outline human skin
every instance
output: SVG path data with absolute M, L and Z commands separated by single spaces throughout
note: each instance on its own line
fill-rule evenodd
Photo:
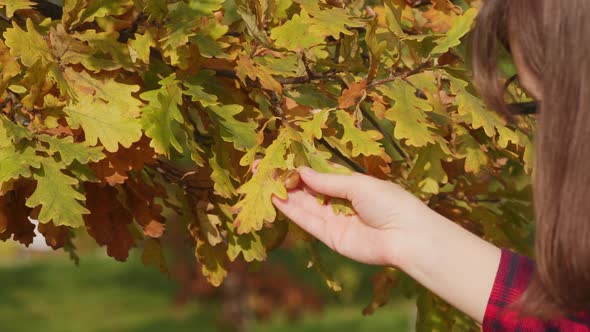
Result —
M 294 222 L 338 253 L 362 263 L 397 267 L 407 273 L 427 288 L 481 324 L 500 261 L 501 249 L 483 240 L 431 209 L 424 203 L 395 183 L 384 181 L 358 173 L 343 175 L 318 173 L 306 167 L 299 171 L 303 185 L 289 192 L 287 199 L 283 200 L 273 196 L 274 205 Z M 541 99 L 541 87 L 526 66 L 518 46 L 515 42 L 511 47 L 521 86 L 537 100 Z M 357 214 L 352 216 L 335 215 L 331 206 L 318 204 L 317 193 L 350 200 Z
M 301 168 L 300 173 L 304 186 L 289 192 L 286 201 L 273 196 L 274 205 L 298 225 L 337 252 L 349 258 L 366 264 L 392 266 L 402 269 L 424 286 L 481 323 L 500 260 L 500 249 L 484 241 L 436 212 L 397 184 L 357 173 L 345 175 L 318 173 L 309 168 Z M 318 204 L 316 193 L 350 200 L 357 214 L 352 216 L 335 215 L 331 206 Z

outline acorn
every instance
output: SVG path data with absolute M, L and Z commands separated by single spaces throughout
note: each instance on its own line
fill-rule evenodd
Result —
M 297 170 L 290 170 L 285 173 L 282 175 L 284 185 L 287 190 L 292 190 L 298 187 L 301 182 L 301 178 Z

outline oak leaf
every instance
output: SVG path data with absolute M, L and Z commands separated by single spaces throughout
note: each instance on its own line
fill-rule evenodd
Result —
M 452 28 L 450 28 L 446 34 L 442 37 L 436 40 L 436 44 L 437 44 L 431 52 L 431 54 L 443 54 L 447 52 L 451 47 L 454 47 L 460 44 L 460 39 L 470 31 L 478 11 L 474 8 L 470 8 L 460 17 L 456 20 Z
M 342 94 L 338 99 L 339 107 L 343 109 L 346 109 L 352 106 L 356 106 L 361 98 L 366 94 L 367 82 L 366 80 L 360 80 L 362 81 L 352 83 L 349 88 L 344 90 Z
M 16 10 L 29 9 L 33 8 L 36 4 L 36 3 L 31 1 L 25 0 L 0 0 L 0 8 L 5 8 L 6 10 L 6 15 L 9 19 L 13 17 Z
M 89 96 L 84 96 L 79 102 L 71 104 L 64 108 L 64 111 L 67 115 L 67 120 L 72 128 L 83 128 L 87 143 L 91 145 L 96 145 L 100 139 L 100 142 L 108 152 L 115 152 L 119 149 L 119 145 L 128 148 L 140 139 L 142 134 L 141 129 L 141 125 L 138 119 L 119 108 L 114 107 L 96 98 Z
M 129 255 L 129 251 L 135 244 L 135 240 L 129 228 L 133 218 L 130 212 L 117 200 L 117 190 L 109 187 L 102 188 L 94 184 L 88 184 L 85 186 L 87 197 L 87 206 L 91 213 L 84 217 L 84 221 L 89 235 L 93 237 L 99 245 L 107 247 L 107 254 L 112 257 L 120 261 L 125 261 Z
M 12 22 L 12 28 L 8 28 L 3 35 L 5 43 L 10 49 L 10 53 L 15 57 L 19 58 L 23 65 L 30 67 L 38 61 L 48 63 L 53 61 L 53 58 L 49 49 L 47 42 L 43 37 L 36 29 L 32 19 L 26 19 L 26 25 L 27 31 L 23 30 L 17 25 L 15 21 Z
M 25 202 L 31 191 L 31 186 L 27 183 L 20 183 L 16 185 L 14 190 L 4 195 L 0 196 L 0 240 L 5 241 L 11 238 L 15 241 L 19 242 L 27 247 L 32 243 L 35 236 L 35 226 L 29 218 L 31 209 L 25 206 Z
M 69 228 L 65 226 L 56 226 L 52 221 L 47 223 L 40 223 L 38 226 L 38 231 L 42 234 L 45 239 L 46 244 L 55 250 L 59 249 L 64 247 L 69 236 L 70 232 Z
M 35 172 L 33 177 L 37 182 L 36 188 L 32 195 L 26 200 L 26 205 L 32 208 L 41 206 L 38 218 L 40 223 L 45 223 L 52 221 L 57 226 L 63 225 L 73 227 L 80 227 L 83 223 L 83 215 L 91 213 L 82 204 L 87 198 L 77 190 L 79 184 L 78 180 L 63 173 L 65 165 L 54 161 L 52 158 L 45 158 L 41 160 L 41 168 Z
M 431 129 L 435 127 L 428 121 L 425 111 L 429 111 L 433 108 L 427 101 L 419 98 L 415 95 L 416 89 L 409 84 L 400 79 L 394 81 L 379 87 L 379 91 L 394 102 L 392 107 L 387 110 L 385 114 L 386 118 L 395 122 L 395 128 L 394 135 L 396 139 L 406 139 L 406 144 L 418 147 L 422 147 L 430 143 L 436 143 Z
M 377 141 L 383 138 L 383 135 L 378 132 L 379 131 L 369 130 L 365 131 L 354 125 L 354 120 L 350 114 L 342 110 L 338 110 L 336 113 L 337 120 L 343 127 L 343 134 L 341 140 L 344 144 L 351 143 L 352 147 L 351 157 L 356 157 L 362 154 L 366 156 L 375 155 L 380 155 L 384 152 L 381 146 Z

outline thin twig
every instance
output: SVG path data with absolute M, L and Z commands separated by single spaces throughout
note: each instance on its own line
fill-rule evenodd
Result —
M 352 168 L 357 172 L 362 173 L 366 173 L 366 171 L 352 160 L 343 155 L 340 151 L 330 145 L 324 138 L 317 140 L 332 153 L 344 161 Z M 288 122 L 283 112 L 278 105 L 280 101 L 279 96 L 273 92 L 271 103 L 270 109 L 274 116 L 281 119 L 284 125 L 292 128 L 296 130 L 290 122 Z
M 309 75 L 304 76 L 292 77 L 282 78 L 284 77 L 274 77 L 277 82 L 281 84 L 303 84 L 311 82 L 315 80 L 324 80 L 332 78 L 336 76 L 341 72 L 335 70 L 331 70 L 321 74 L 312 73 L 314 74 L 311 78 Z M 221 77 L 225 77 L 233 79 L 238 79 L 238 78 L 235 72 L 231 70 L 217 69 L 204 67 L 201 69 L 210 69 L 215 71 L 217 76 Z
M 401 147 L 396 140 L 392 137 L 390 133 L 384 130 L 374 118 L 361 106 L 361 111 L 364 117 L 368 119 L 369 121 L 384 137 L 394 148 L 406 162 L 408 166 L 412 166 L 412 162 L 408 155 L 403 151 Z
M 407 2 L 409 6 L 413 8 L 417 8 L 432 4 L 431 3 L 431 0 L 413 0 L 415 1 L 406 0 L 406 4 Z
M 431 67 L 432 66 L 432 62 L 428 58 L 427 60 L 411 70 L 402 74 L 393 75 L 384 79 L 372 81 L 369 85 L 370 87 L 374 87 L 388 83 L 394 81 L 399 78 L 404 79 L 410 76 L 417 74 L 426 69 Z
M 322 138 L 318 140 L 320 144 L 321 144 L 325 147 L 332 153 L 341 159 L 357 172 L 360 173 L 366 174 L 366 170 L 352 160 L 345 156 L 337 149 L 332 146 L 323 138 Z

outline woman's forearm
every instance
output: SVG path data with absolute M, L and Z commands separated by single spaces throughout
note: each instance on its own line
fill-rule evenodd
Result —
M 483 319 L 489 297 L 501 258 L 501 250 L 495 246 L 479 238 L 433 210 L 429 210 L 418 234 L 406 234 L 404 241 L 408 242 L 405 249 L 398 259 L 401 263 L 399 267 L 423 285 L 457 308 L 481 323 Z

